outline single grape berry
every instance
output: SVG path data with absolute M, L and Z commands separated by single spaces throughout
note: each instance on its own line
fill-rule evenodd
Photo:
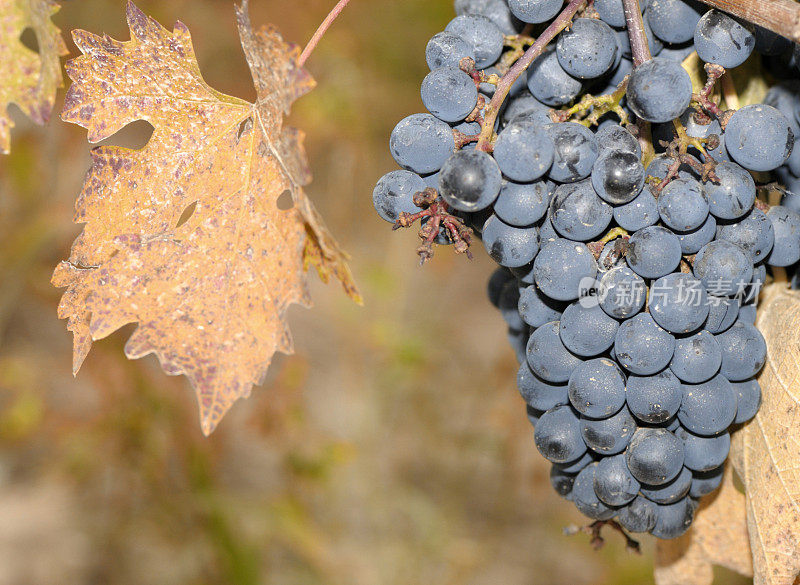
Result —
M 678 62 L 656 57 L 634 69 L 629 80 L 626 94 L 629 106 L 636 115 L 644 120 L 651 122 L 667 122 L 680 116 L 689 105 L 692 97 L 692 83 L 688 74 Z
M 577 476 L 573 486 L 572 497 L 573 502 L 580 512 L 592 519 L 599 520 L 604 520 L 612 518 L 616 513 L 616 508 L 608 506 L 599 499 L 595 490 L 595 478 L 597 463 L 593 463 L 584 468 Z
M 485 152 L 475 150 L 467 151 L 461 150 L 450 156 L 445 162 L 440 173 L 439 188 L 440 195 L 449 206 L 457 210 L 473 212 L 484 209 L 491 205 L 498 196 L 502 183 L 501 173 L 494 159 Z
M 521 182 L 530 182 L 540 178 L 549 170 L 553 162 L 554 154 L 554 148 L 552 140 L 539 124 L 529 120 L 523 119 L 511 123 L 499 133 L 493 152 L 495 159 L 503 174 L 511 180 Z
M 635 433 L 626 454 L 627 465 L 635 478 L 642 483 L 656 486 L 663 485 L 677 477 L 683 467 L 684 457 L 684 449 L 683 442 L 670 431 L 660 428 L 640 428 Z
M 649 486 L 643 485 L 641 489 L 641 494 L 646 498 L 656 503 L 664 505 L 671 504 L 679 500 L 688 494 L 691 486 L 692 478 L 692 472 L 684 466 L 677 476 L 665 484 L 657 486 Z
M 602 458 L 596 465 L 594 477 L 594 489 L 597 496 L 604 504 L 611 506 L 622 506 L 634 500 L 637 496 L 641 485 L 628 469 L 624 454 L 619 454 L 614 456 Z
M 625 403 L 625 379 L 620 369 L 613 361 L 606 358 L 598 358 L 581 363 L 571 374 L 568 385 L 568 392 L 570 401 L 574 408 L 585 417 L 597 419 L 607 418 L 620 410 Z
M 636 418 L 648 424 L 657 424 L 664 423 L 676 415 L 679 409 L 682 397 L 682 391 L 680 381 L 670 369 L 666 368 L 660 372 L 647 376 L 629 375 L 626 390 L 626 399 L 629 409 Z
M 499 58 L 503 51 L 504 35 L 498 26 L 488 18 L 482 15 L 474 14 L 464 14 L 456 17 L 448 23 L 445 30 L 461 37 L 469 44 L 475 56 L 476 65 L 477 69 L 484 69 L 494 64 Z
M 563 0 L 508 0 L 509 7 L 514 16 L 527 23 L 541 23 L 549 21 L 556 16 L 563 6 Z
M 394 223 L 402 212 L 414 214 L 421 211 L 413 202 L 413 194 L 425 190 L 425 183 L 418 175 L 404 170 L 397 170 L 386 174 L 379 180 L 373 192 L 373 204 L 380 217 L 389 222 Z
M 658 199 L 659 213 L 662 220 L 666 226 L 676 231 L 685 232 L 697 229 L 706 221 L 709 213 L 709 204 L 702 185 L 699 181 L 691 178 L 677 178 L 666 185 Z
M 564 183 L 577 181 L 586 178 L 591 174 L 593 166 L 598 155 L 598 146 L 593 133 L 583 125 L 573 122 L 560 123 L 547 125 L 546 129 L 554 143 L 555 151 L 554 161 L 548 175 L 552 180 Z
M 555 321 L 546 324 L 538 328 L 531 334 L 527 344 L 527 359 L 532 371 L 543 380 L 553 383 L 564 383 L 568 381 L 573 371 L 582 363 L 581 359 L 570 352 L 562 343 L 559 336 L 559 322 Z
M 504 181 L 497 199 L 493 206 L 494 213 L 507 224 L 522 227 L 530 226 L 542 219 L 548 209 L 554 184 L 548 181 L 537 181 L 530 183 L 517 183 L 510 181 Z
M 692 40 L 694 32 L 704 10 L 704 6 L 693 0 L 653 0 L 647 11 L 648 18 L 653 34 L 666 43 L 677 44 Z
M 432 70 L 442 67 L 459 67 L 460 59 L 467 58 L 475 59 L 474 50 L 462 37 L 450 32 L 440 32 L 433 36 L 427 44 L 425 54 L 428 67 Z
M 745 168 L 752 171 L 771 171 L 783 164 L 792 152 L 795 137 L 787 119 L 779 110 L 764 104 L 753 104 L 741 108 L 732 115 L 725 129 L 726 147 L 732 159 Z
M 603 419 L 593 419 L 581 416 L 581 430 L 584 443 L 594 452 L 601 455 L 611 455 L 623 452 L 629 444 L 637 428 L 636 423 L 628 408 L 624 407 L 613 416 Z
M 649 313 L 640 313 L 621 324 L 616 335 L 615 346 L 616 359 L 629 372 L 639 375 L 651 375 L 664 369 L 669 363 L 673 355 L 675 338 L 657 324 Z
M 574 241 L 590 241 L 606 231 L 613 217 L 613 209 L 597 195 L 589 178 L 575 183 L 567 183 L 556 187 L 550 205 L 550 214 L 552 225 L 559 234 Z
M 700 384 L 684 384 L 682 401 L 678 416 L 682 426 L 696 435 L 709 436 L 715 435 L 726 430 L 734 420 L 736 414 L 738 397 L 730 383 L 723 375 L 717 375 L 710 380 Z
M 436 173 L 454 152 L 455 146 L 452 130 L 449 125 L 430 114 L 414 114 L 402 120 L 396 125 L 390 137 L 389 144 L 391 153 L 396 162 L 402 167 L 420 174 Z
M 599 305 L 585 305 L 578 301 L 570 305 L 564 310 L 560 323 L 560 337 L 567 348 L 578 356 L 589 357 L 598 355 L 606 351 L 613 345 L 619 325 L 617 321 L 606 314 Z
M 456 67 L 441 67 L 432 71 L 424 78 L 421 88 L 421 94 L 422 102 L 431 114 L 443 121 L 452 123 L 464 120 L 475 108 L 478 98 L 478 91 L 471 77 Z
M 567 384 L 552 384 L 543 380 L 534 374 L 527 363 L 521 363 L 518 371 L 517 380 L 518 389 L 522 397 L 528 405 L 537 410 L 545 411 L 554 408 L 555 406 L 569 404 L 568 389 Z
M 554 463 L 564 463 L 578 459 L 586 452 L 586 446 L 581 438 L 580 429 L 580 421 L 573 413 L 569 406 L 557 406 L 542 415 L 535 427 L 534 437 L 536 446 L 544 457 Z
M 705 62 L 717 64 L 727 69 L 734 68 L 744 63 L 753 51 L 755 44 L 755 36 L 742 22 L 722 12 L 715 10 L 709 10 L 697 23 L 694 33 L 695 47 L 699 57 Z
M 536 284 L 543 293 L 550 298 L 561 301 L 572 301 L 580 296 L 581 284 L 584 279 L 593 279 L 597 273 L 597 264 L 589 248 L 584 244 L 559 238 L 544 245 L 534 261 L 534 276 Z
M 604 21 L 588 18 L 576 18 L 568 29 L 562 32 L 558 39 L 556 51 L 559 63 L 566 73 L 579 79 L 593 79 L 601 76 L 610 70 L 616 59 L 619 51 L 614 32 Z
M 528 69 L 527 80 L 527 85 L 530 92 L 537 100 L 551 107 L 559 107 L 567 104 L 575 99 L 583 89 L 583 85 L 581 81 L 569 75 L 560 64 L 555 49 L 550 47 L 534 60 Z
M 593 167 L 591 178 L 591 182 L 597 194 L 605 201 L 614 205 L 626 204 L 634 200 L 642 190 L 645 180 L 645 170 L 638 155 L 634 153 L 625 151 L 601 150 L 601 154 L 596 160 Z
M 708 315 L 709 309 L 706 291 L 701 281 L 689 274 L 681 273 L 672 273 L 655 281 L 652 285 L 650 291 L 650 314 L 658 325 L 672 333 L 681 334 L 693 332 L 702 326 Z
M 649 226 L 634 233 L 629 239 L 626 260 L 631 269 L 644 278 L 654 279 L 664 276 L 674 271 L 679 265 L 682 255 L 680 242 L 674 233 L 661 226 Z
M 670 368 L 674 374 L 684 382 L 697 384 L 704 382 L 716 375 L 720 368 L 722 361 L 722 350 L 715 336 L 704 329 L 695 334 L 676 340 L 675 350 L 670 364 Z

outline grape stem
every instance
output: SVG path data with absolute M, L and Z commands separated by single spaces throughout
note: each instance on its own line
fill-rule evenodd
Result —
M 568 5 L 564 9 L 541 34 L 530 48 L 519 58 L 498 83 L 496 90 L 485 112 L 485 120 L 476 149 L 488 152 L 493 151 L 494 124 L 502 106 L 514 83 L 560 32 L 569 26 L 578 10 L 585 4 L 587 0 L 570 0 Z
M 347 6 L 351 0 L 340 0 L 338 2 L 320 25 L 302 52 L 298 60 L 298 65 L 302 67 L 332 24 Z
M 721 10 L 746 21 L 755 24 L 796 42 L 800 42 L 800 4 L 792 0 L 700 0 L 702 3 Z
M 640 7 L 639 0 L 622 0 L 628 34 L 633 60 L 634 68 L 652 59 Z M 642 151 L 643 161 L 647 164 L 656 155 L 652 142 L 652 137 L 650 123 L 639 118 L 636 125 L 638 131 L 637 135 Z
M 646 34 L 644 28 L 644 24 L 639 2 L 639 0 L 622 0 L 624 12 L 632 54 L 634 67 L 637 67 L 643 63 L 652 59 Z

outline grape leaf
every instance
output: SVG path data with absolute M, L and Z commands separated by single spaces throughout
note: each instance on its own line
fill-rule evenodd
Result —
M 67 319 L 74 336 L 73 372 L 78 371 L 93 342 L 134 321 L 138 326 L 125 345 L 126 355 L 133 360 L 154 352 L 168 375 L 186 374 L 198 395 L 202 431 L 209 435 L 232 404 L 263 379 L 274 353 L 293 351 L 285 312 L 292 303 L 310 306 L 306 271 L 313 264 L 324 280 L 335 275 L 353 299 L 361 302 L 345 258 L 302 188 L 310 179 L 302 144 L 303 134 L 282 124 L 292 102 L 313 88 L 313 79 L 298 65 L 299 48 L 285 43 L 273 27 L 252 30 L 245 1 L 236 10 L 239 33 L 259 98 L 254 104 L 216 92 L 202 78 L 187 27 L 179 21 L 170 32 L 129 2 L 126 11 L 132 40 L 125 42 L 74 30 L 74 41 L 83 54 L 66 65 L 72 81 L 61 118 L 87 128 L 90 142 L 101 141 L 135 120 L 147 120 L 155 128 L 149 143 L 139 151 L 106 145 L 92 150 L 92 165 L 76 204 L 75 222 L 86 224 L 73 245 L 69 260 L 58 264 L 52 284 L 67 288 L 59 306 L 59 317 Z M 277 200 L 287 190 L 294 204 L 289 210 L 278 209 Z
M 48 121 L 53 108 L 57 89 L 63 85 L 60 63 L 60 57 L 69 53 L 59 30 L 50 19 L 60 8 L 53 0 L 0 0 L 0 98 L 0 150 L 5 154 L 10 153 L 10 131 L 14 124 L 7 110 L 9 105 L 15 103 L 35 123 L 42 125 Z M 27 48 L 21 41 L 21 34 L 30 27 L 36 35 L 39 53 Z
M 726 566 L 746 575 L 754 574 L 754 585 L 793 585 L 800 574 L 800 293 L 789 291 L 783 281 L 766 287 L 759 310 L 758 326 L 767 341 L 768 361 L 759 378 L 763 394 L 763 402 L 755 419 L 733 434 L 731 460 L 745 487 L 745 497 L 729 486 L 718 494 L 707 509 L 705 521 L 701 510 L 693 528 L 676 543 L 659 542 L 655 573 L 657 585 L 711 585 L 710 564 Z M 752 574 L 749 566 L 752 549 Z M 722 512 L 712 515 L 712 508 Z M 740 521 L 746 514 L 746 524 Z

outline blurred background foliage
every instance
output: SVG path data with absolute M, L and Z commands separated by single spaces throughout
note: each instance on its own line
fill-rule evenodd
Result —
M 308 191 L 353 259 L 352 266 L 367 301 L 362 309 L 351 304 L 337 287 L 313 283 L 314 310 L 292 310 L 297 355 L 277 358 L 265 384 L 236 406 L 209 440 L 200 435 L 194 396 L 184 379 L 164 376 L 153 357 L 129 363 L 121 350 L 130 328 L 96 344 L 77 379 L 70 375 L 71 338 L 54 312 L 60 293 L 49 285 L 51 272 L 81 228 L 71 223 L 73 204 L 89 162 L 85 130 L 54 120 L 38 129 L 18 114 L 12 154 L 0 162 L 0 585 L 142 585 L 272 585 L 462 585 L 637 585 L 651 583 L 652 543 L 646 540 L 642 557 L 628 555 L 615 537 L 597 554 L 584 536 L 564 537 L 561 528 L 584 520 L 549 487 L 547 466 L 535 450 L 523 403 L 515 389 L 516 362 L 506 342 L 503 322 L 484 297 L 491 264 L 480 251 L 472 263 L 442 247 L 424 270 L 417 267 L 415 232 L 393 233 L 373 212 L 370 193 L 378 177 L 394 167 L 386 144 L 395 121 L 422 108 L 417 90 L 425 72 L 424 43 L 452 17 L 451 0 L 355 0 L 308 62 L 320 86 L 296 105 L 290 123 L 304 129 L 315 180 Z M 216 89 L 252 100 L 254 93 L 238 41 L 229 0 L 140 0 L 138 6 L 168 27 L 179 18 L 191 29 L 203 75 Z M 253 21 L 276 24 L 288 40 L 305 43 L 334 0 L 253 0 Z M 123 0 L 66 0 L 55 20 L 64 32 L 78 27 L 128 40 Z M 143 121 L 123 129 L 107 142 L 141 148 L 150 134 Z M 727 573 L 720 582 L 741 582 Z

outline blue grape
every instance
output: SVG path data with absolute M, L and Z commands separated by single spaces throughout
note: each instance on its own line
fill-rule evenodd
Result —
M 651 55 L 655 57 L 661 52 L 664 47 L 663 43 L 653 34 L 649 21 L 648 15 L 645 12 L 643 20 L 645 35 L 648 41 L 648 45 Z M 627 30 L 619 30 L 616 34 L 618 44 L 622 53 L 623 58 L 628 59 L 632 59 L 632 52 L 629 37 Z
M 592 184 L 599 197 L 612 204 L 617 205 L 628 203 L 635 199 L 641 192 L 645 181 L 645 170 L 638 155 L 629 152 L 604 150 L 594 163 L 591 179 Z
M 608 25 L 600 20 L 588 18 L 576 18 L 568 29 L 561 33 L 558 39 L 556 52 L 559 63 L 566 73 L 579 79 L 593 79 L 601 76 L 611 69 L 617 57 L 619 51 L 614 32 Z
M 487 295 L 492 305 L 499 309 L 500 298 L 505 285 L 513 281 L 513 276 L 508 270 L 501 268 L 497 268 L 490 277 L 487 284 Z
M 540 247 L 542 248 L 547 244 L 557 240 L 561 239 L 553 227 L 550 217 L 549 210 L 539 225 L 540 229 Z
M 681 250 L 684 255 L 690 255 L 695 254 L 704 246 L 710 242 L 715 238 L 717 229 L 717 223 L 713 215 L 708 215 L 703 225 L 693 231 L 676 234 L 680 242 Z
M 745 305 L 740 307 L 739 315 L 738 315 L 737 319 L 745 323 L 749 324 L 754 325 L 756 320 L 757 307 L 754 305 Z
M 728 69 L 737 67 L 746 61 L 754 49 L 755 39 L 754 34 L 738 20 L 726 14 L 716 10 L 709 10 L 698 22 L 694 32 L 694 39 L 695 47 L 699 57 L 707 63 L 714 63 Z
M 549 170 L 552 165 L 554 156 L 554 146 L 551 139 L 541 126 L 529 120 L 521 119 L 511 123 L 499 133 L 493 152 L 495 159 L 503 174 L 511 180 L 521 182 L 530 182 L 540 178 Z
M 667 176 L 669 169 L 675 161 L 666 154 L 661 154 L 654 157 L 646 169 L 646 175 L 654 177 L 663 180 Z M 688 163 L 682 163 L 679 165 L 678 178 L 697 178 L 694 170 Z M 691 157 L 696 160 L 696 157 Z
M 640 483 L 656 486 L 663 485 L 677 477 L 683 467 L 684 457 L 684 449 L 682 441 L 672 433 L 662 428 L 641 428 L 636 431 L 626 452 L 626 458 L 630 471 Z
M 373 204 L 380 217 L 389 222 L 394 223 L 402 212 L 413 214 L 422 210 L 413 203 L 413 195 L 424 190 L 426 186 L 423 180 L 416 174 L 403 170 L 397 170 L 386 174 L 379 180 L 373 192 Z
M 666 185 L 658 198 L 659 212 L 661 218 L 665 225 L 674 230 L 683 232 L 695 230 L 705 222 L 709 212 L 709 204 L 702 185 L 694 179 L 688 178 L 677 178 Z
M 568 349 L 579 356 L 588 357 L 599 355 L 607 350 L 613 345 L 618 327 L 618 322 L 606 314 L 599 305 L 585 306 L 579 301 L 568 306 L 561 317 L 560 326 L 560 336 L 563 342 Z
M 750 213 L 738 221 L 722 225 L 718 229 L 716 238 L 734 243 L 748 253 L 752 262 L 757 263 L 764 259 L 770 252 L 774 243 L 774 231 L 772 223 L 760 209 L 754 208 Z
M 552 180 L 564 183 L 577 181 L 585 178 L 590 175 L 598 153 L 598 146 L 593 133 L 587 127 L 575 122 L 565 122 L 546 126 L 548 133 L 552 139 L 555 147 L 555 153 L 553 165 L 549 172 L 549 176 Z
M 490 257 L 503 267 L 521 267 L 531 262 L 539 251 L 538 240 L 538 228 L 534 227 L 523 228 L 511 226 L 503 222 L 493 214 L 485 223 L 482 232 L 482 240 L 485 248 Z
M 684 443 L 685 460 L 684 465 L 693 471 L 706 472 L 721 466 L 727 458 L 730 449 L 731 441 L 728 431 L 712 437 L 696 435 L 680 427 L 676 434 Z
M 751 379 L 740 382 L 733 382 L 732 385 L 735 391 L 738 395 L 738 407 L 736 417 L 734 421 L 735 424 L 742 424 L 752 419 L 756 414 L 761 404 L 762 394 L 759 382 L 755 379 Z
M 618 412 L 625 403 L 625 379 L 619 368 L 613 361 L 606 358 L 597 358 L 582 363 L 571 373 L 568 385 L 569 400 L 575 409 L 585 417 L 595 419 L 604 419 Z
M 627 129 L 616 123 L 601 124 L 594 136 L 598 145 L 600 156 L 606 152 L 617 152 L 621 151 L 633 154 L 638 158 L 641 158 L 641 147 L 636 139 Z
M 468 58 L 475 59 L 473 48 L 463 39 L 459 36 L 450 32 L 440 32 L 433 36 L 427 44 L 425 54 L 428 67 L 432 70 L 442 67 L 447 67 L 458 68 L 462 58 Z
M 681 44 L 671 44 L 665 45 L 663 49 L 659 53 L 659 57 L 672 60 L 681 63 L 690 55 L 694 52 L 694 45 L 693 41 L 689 41 Z
M 626 390 L 626 400 L 631 413 L 638 419 L 649 424 L 656 424 L 663 423 L 671 419 L 677 414 L 682 398 L 682 392 L 681 385 L 678 379 L 670 369 L 667 368 L 653 375 L 645 376 L 629 375 Z
M 544 411 L 537 410 L 529 406 L 526 406 L 526 411 L 527 417 L 531 426 L 535 427 L 538 423 L 539 420 L 544 413 Z
M 593 463 L 582 470 L 578 475 L 573 486 L 572 496 L 572 500 L 578 510 L 586 516 L 596 520 L 606 520 L 612 518 L 616 513 L 617 509 L 606 505 L 598 498 L 594 488 L 594 480 L 596 471 L 597 463 Z
M 684 382 L 696 384 L 704 382 L 712 378 L 719 371 L 722 361 L 722 350 L 714 335 L 704 329 L 693 335 L 676 340 L 674 355 L 670 363 L 670 368 L 676 376 Z
M 722 353 L 721 373 L 730 381 L 742 381 L 754 377 L 765 364 L 767 351 L 765 339 L 755 326 L 738 320 L 733 326 L 723 333 L 716 336 Z
M 755 47 L 755 51 L 766 56 L 775 56 L 780 55 L 791 49 L 792 45 L 791 41 L 769 30 L 754 24 Z
M 550 47 L 534 60 L 528 70 L 527 83 L 529 91 L 537 100 L 551 107 L 559 107 L 567 104 L 576 98 L 582 90 L 583 86 L 582 82 L 569 75 L 560 65 L 554 48 Z
M 559 336 L 559 321 L 554 321 L 537 328 L 530 336 L 527 346 L 527 358 L 531 369 L 539 378 L 552 383 L 564 383 L 568 381 L 573 371 L 582 363 L 581 359 L 570 352 L 562 343 Z
M 576 474 L 564 473 L 559 467 L 554 465 L 551 469 L 550 474 L 550 481 L 551 485 L 557 494 L 566 499 L 571 499 L 571 494 L 576 476 Z
M 781 112 L 789 123 L 792 133 L 796 140 L 800 135 L 800 117 L 796 116 L 800 105 L 800 80 L 796 79 L 792 79 L 787 81 L 783 81 L 770 88 L 764 99 L 764 103 L 775 108 Z M 793 148 L 785 164 L 787 169 L 795 176 L 800 176 L 800 148 Z
M 657 512 L 656 511 L 656 504 L 648 500 L 642 496 L 637 496 L 632 502 L 620 510 L 618 517 L 620 523 L 627 531 L 635 533 L 642 533 L 651 531 L 655 525 Z
M 693 498 L 699 498 L 714 492 L 721 485 L 724 469 L 724 465 L 706 472 L 695 472 L 689 494 Z
M 504 34 L 511 35 L 517 34 L 517 28 L 515 20 L 510 11 L 507 4 L 504 0 L 456 0 L 455 5 L 456 15 L 475 14 L 484 16 L 488 18 L 501 29 Z
M 594 7 L 602 20 L 611 26 L 617 28 L 622 28 L 626 26 L 626 22 L 622 2 L 622 0 L 595 0 Z M 643 12 L 647 7 L 650 0 L 641 0 L 639 3 L 640 8 Z
M 651 533 L 655 536 L 662 539 L 672 539 L 682 535 L 689 529 L 694 518 L 695 506 L 688 496 L 673 504 L 663 505 L 657 505 L 656 510 L 656 521 Z
M 478 91 L 472 78 L 466 73 L 455 67 L 441 67 L 430 72 L 422 82 L 421 91 L 422 101 L 428 111 L 436 117 L 446 122 L 459 122 L 465 119 L 475 108 L 478 98 Z
M 613 217 L 613 210 L 608 204 L 598 197 L 589 178 L 575 183 L 562 184 L 555 189 L 550 205 L 550 214 L 552 225 L 560 235 L 575 241 L 589 241 L 606 231 Z
M 519 314 L 517 308 L 520 296 L 519 288 L 515 280 L 511 279 L 503 285 L 498 301 L 498 307 L 502 317 L 510 329 L 517 331 L 523 331 L 525 328 L 525 324 Z
M 505 180 L 502 185 L 499 195 L 494 205 L 494 213 L 507 224 L 522 227 L 531 226 L 544 217 L 550 202 L 553 184 L 547 181 L 539 181 L 521 184 Z
M 556 321 L 560 319 L 562 314 L 560 308 L 559 303 L 548 298 L 535 286 L 529 286 L 521 290 L 518 307 L 518 311 L 524 321 L 533 328 L 539 327 L 550 321 Z
M 504 42 L 504 34 L 494 22 L 485 16 L 472 14 L 467 14 L 455 17 L 444 29 L 461 37 L 469 44 L 475 56 L 476 65 L 477 69 L 484 69 L 494 64 L 502 54 Z
M 558 239 L 544 245 L 534 261 L 534 276 L 536 284 L 543 293 L 552 299 L 563 301 L 569 301 L 577 299 L 580 293 L 580 285 L 583 280 L 594 278 L 597 273 L 597 264 L 592 254 L 585 244 L 573 242 L 563 239 Z
M 673 355 L 675 340 L 673 336 L 656 324 L 651 315 L 646 313 L 641 313 L 621 323 L 617 333 L 615 343 L 615 350 L 618 362 L 629 372 L 639 375 L 651 375 L 664 369 L 669 363 Z
M 523 22 L 536 24 L 546 22 L 554 18 L 559 12 L 563 5 L 563 0 L 508 0 L 508 4 L 512 13 Z
M 795 138 L 788 121 L 782 113 L 771 106 L 763 104 L 753 104 L 741 108 L 732 115 L 725 128 L 725 139 L 726 147 L 732 159 L 745 168 L 754 171 L 771 171 L 783 164 L 792 152 Z
M 684 466 L 677 476 L 665 484 L 657 486 L 648 486 L 642 485 L 641 490 L 641 494 L 648 499 L 659 504 L 665 505 L 674 503 L 687 495 L 690 489 L 692 481 L 692 472 Z
M 705 190 L 709 204 L 710 213 L 721 219 L 728 220 L 738 219 L 746 214 L 752 209 L 756 196 L 756 188 L 752 175 L 736 163 L 724 161 L 715 166 L 715 171 L 720 183 L 710 181 L 705 184 Z
M 646 13 L 653 33 L 664 42 L 673 44 L 686 42 L 692 40 L 694 31 L 704 11 L 703 5 L 691 0 L 652 0 Z
M 637 197 L 629 203 L 614 207 L 614 218 L 620 227 L 630 232 L 634 232 L 653 225 L 659 221 L 658 203 L 652 192 L 649 188 L 643 188 Z
M 517 381 L 518 389 L 522 397 L 528 405 L 535 409 L 545 411 L 553 408 L 559 405 L 564 405 L 569 403 L 568 388 L 566 384 L 552 384 L 537 377 L 531 370 L 528 364 L 523 362 L 520 365 L 517 376 Z
M 594 462 L 595 457 L 591 452 L 587 451 L 583 456 L 575 460 L 561 464 L 552 464 L 564 473 L 575 474 L 579 473 L 583 469 L 590 464 Z
M 682 401 L 678 416 L 682 426 L 691 432 L 698 435 L 709 436 L 715 435 L 726 430 L 734 420 L 736 414 L 738 397 L 731 384 L 723 375 L 719 374 L 710 380 L 700 384 L 684 384 Z
M 674 271 L 679 265 L 682 255 L 680 242 L 675 234 L 661 226 L 649 226 L 634 233 L 629 239 L 626 260 L 631 269 L 642 277 L 652 279 L 664 276 Z
M 598 462 L 595 471 L 593 484 L 596 495 L 603 503 L 609 506 L 623 506 L 636 498 L 639 492 L 640 484 L 628 469 L 624 453 L 609 457 L 605 457 Z
M 540 102 L 528 92 L 524 93 L 508 101 L 507 105 L 501 114 L 501 118 L 505 126 L 518 119 L 524 119 L 532 121 L 542 125 L 553 123 L 549 116 L 550 108 Z M 522 75 L 519 79 L 525 79 Z
M 542 455 L 549 461 L 556 463 L 564 463 L 575 460 L 582 456 L 586 450 L 586 446 L 583 441 L 580 432 L 580 422 L 569 406 L 556 406 L 543 414 L 535 427 L 534 436 L 535 444 Z
M 625 266 L 619 266 L 608 271 L 601 277 L 599 290 L 600 306 L 608 315 L 617 319 L 627 319 L 640 311 L 643 307 L 646 299 L 647 287 L 643 279 Z
M 705 329 L 714 334 L 722 333 L 731 327 L 736 320 L 740 309 L 740 305 L 739 300 L 734 298 L 713 296 L 709 295 L 709 316 L 704 326 Z
M 429 114 L 413 114 L 400 121 L 393 130 L 389 142 L 391 154 L 397 163 L 406 169 L 421 174 L 435 173 L 453 153 L 455 149 L 454 137 L 449 125 Z
M 650 122 L 667 122 L 680 116 L 689 105 L 692 95 L 692 87 L 691 80 L 688 74 L 678 62 L 656 57 L 634 69 L 629 80 L 626 94 L 629 108 L 640 118 Z
M 629 444 L 637 428 L 636 422 L 628 409 L 624 407 L 610 418 L 600 419 L 581 418 L 581 430 L 584 442 L 593 451 L 601 455 L 611 455 L 623 452 Z
M 441 169 L 439 188 L 439 193 L 447 204 L 456 210 L 471 212 L 478 211 L 489 207 L 498 196 L 502 183 L 502 176 L 497 164 L 491 156 L 481 151 L 473 150 L 471 151 L 458 151 L 447 159 Z
M 736 244 L 722 240 L 715 240 L 704 246 L 696 255 L 693 266 L 694 275 L 701 280 L 709 293 L 719 296 L 736 294 L 745 283 L 750 283 L 753 273 L 753 265 L 746 252 Z
M 658 325 L 670 332 L 681 334 L 693 332 L 702 326 L 708 315 L 709 310 L 706 291 L 702 283 L 691 275 L 683 273 L 672 273 L 655 281 L 651 286 L 650 297 L 650 314 Z
M 774 247 L 767 260 L 768 265 L 782 267 L 789 266 L 800 260 L 800 214 L 782 206 L 774 206 L 766 213 L 774 228 Z

